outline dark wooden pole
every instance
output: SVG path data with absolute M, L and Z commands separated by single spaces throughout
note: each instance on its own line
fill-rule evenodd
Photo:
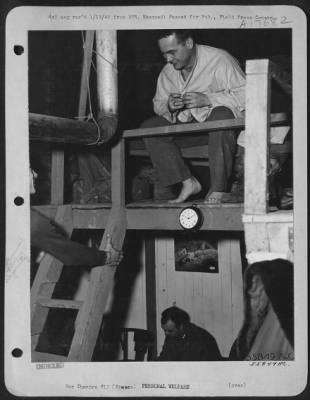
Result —
M 151 361 L 155 359 L 157 355 L 157 324 L 156 301 L 156 266 L 155 241 L 154 237 L 145 239 L 145 263 L 146 273 L 145 277 L 146 287 L 146 301 L 147 323 L 147 328 L 152 334 L 153 341 L 153 345 L 151 357 Z

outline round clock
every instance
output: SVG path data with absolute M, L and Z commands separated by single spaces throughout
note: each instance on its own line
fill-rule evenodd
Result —
M 196 230 L 200 228 L 203 222 L 203 216 L 199 208 L 194 206 L 190 206 L 190 207 L 183 208 L 179 216 L 179 222 L 183 229 L 190 230 Z

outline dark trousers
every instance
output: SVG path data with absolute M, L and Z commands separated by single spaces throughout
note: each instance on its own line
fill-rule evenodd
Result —
M 94 248 L 90 248 L 79 243 L 71 240 L 61 233 L 57 227 L 46 217 L 31 208 L 31 246 L 50 254 L 67 266 L 82 266 L 89 267 L 99 265 L 104 265 L 105 261 L 105 252 Z
M 144 143 L 152 161 L 152 163 L 158 174 L 161 182 L 164 186 L 172 185 L 183 181 L 192 175 L 184 161 L 179 147 L 188 147 L 197 145 L 208 144 L 208 152 L 211 184 L 210 191 L 227 191 L 229 182 L 231 178 L 234 155 L 236 147 L 236 132 L 233 130 L 220 130 L 213 132 L 208 132 L 197 135 L 177 137 L 152 137 L 144 139 Z M 212 112 L 208 120 L 209 121 L 230 119 L 234 117 L 233 113 L 226 107 L 216 107 Z M 146 120 L 141 126 L 141 128 L 146 128 L 169 125 L 168 121 L 162 117 L 157 116 Z

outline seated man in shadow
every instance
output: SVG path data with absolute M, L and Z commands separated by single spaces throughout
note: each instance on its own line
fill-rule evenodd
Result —
M 189 314 L 185 311 L 177 307 L 173 306 L 163 311 L 161 318 L 161 324 L 166 336 L 162 351 L 156 361 L 218 361 L 222 359 L 217 343 L 213 336 L 205 330 L 191 323 Z
M 231 349 L 229 359 L 233 361 L 252 360 L 256 361 L 267 360 L 294 360 L 294 293 L 293 264 L 289 261 L 282 259 L 276 259 L 269 261 L 262 261 L 254 263 L 247 267 L 244 276 L 244 288 L 245 312 L 243 325 L 238 336 Z

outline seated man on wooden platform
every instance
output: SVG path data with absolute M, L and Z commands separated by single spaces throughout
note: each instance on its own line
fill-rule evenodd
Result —
M 160 50 L 167 62 L 159 75 L 156 92 L 153 101 L 156 116 L 145 121 L 141 127 L 147 128 L 171 124 L 209 121 L 229 119 L 241 116 L 245 106 L 245 75 L 236 59 L 224 50 L 194 43 L 190 30 L 162 30 L 158 42 Z M 191 196 L 197 194 L 201 191 L 201 184 L 192 174 L 183 159 L 179 148 L 171 137 L 150 137 L 143 140 L 163 186 L 173 185 L 178 183 L 182 184 L 181 193 L 171 202 L 180 203 L 185 201 Z M 219 204 L 225 192 L 229 191 L 234 157 L 236 146 L 237 133 L 233 130 L 220 130 L 213 132 L 207 132 L 200 136 L 200 144 L 208 142 L 208 152 L 210 172 L 210 188 L 204 201 L 209 204 Z M 197 145 L 197 134 L 187 140 L 193 140 Z
M 119 264 L 122 259 L 122 252 L 115 249 L 112 245 L 110 236 L 107 237 L 107 244 L 104 252 L 95 248 L 90 248 L 72 240 L 65 236 L 56 225 L 53 224 L 48 218 L 31 208 L 31 246 L 44 252 L 50 254 L 67 266 L 81 266 L 90 267 L 102 265 L 109 265 L 114 266 Z M 35 180 L 38 176 L 36 172 L 30 169 L 30 194 L 35 194 Z
M 163 311 L 161 318 L 161 324 L 166 336 L 162 351 L 156 361 L 218 361 L 222 359 L 217 343 L 213 336 L 208 332 L 190 322 L 190 318 L 187 312 L 177 307 L 173 306 Z

